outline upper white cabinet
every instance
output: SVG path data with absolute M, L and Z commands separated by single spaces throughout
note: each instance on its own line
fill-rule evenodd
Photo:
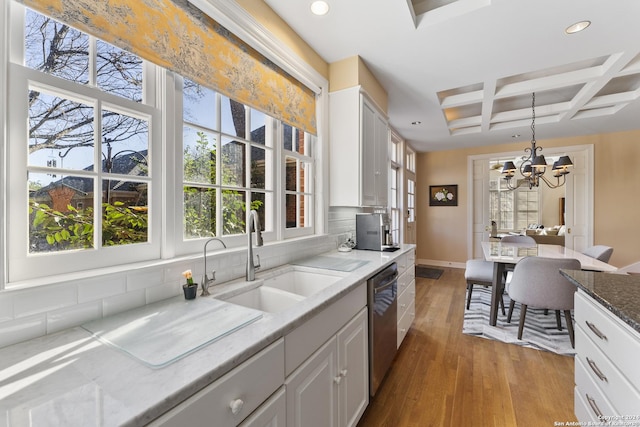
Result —
M 330 153 L 329 157 L 330 205 L 335 206 L 386 206 L 388 202 L 389 130 L 386 118 L 362 90 L 360 86 L 330 93 Z

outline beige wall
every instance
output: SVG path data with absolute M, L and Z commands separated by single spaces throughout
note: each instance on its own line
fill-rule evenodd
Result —
M 387 114 L 388 102 L 388 97 L 386 91 L 371 72 L 362 59 L 358 56 L 353 56 L 330 64 L 329 69 L 330 92 L 332 92 L 360 85 L 382 111 L 383 113 Z
M 537 141 L 541 147 L 554 147 L 587 144 L 594 144 L 594 244 L 602 244 L 615 247 L 610 263 L 620 267 L 640 260 L 640 199 L 636 189 L 640 183 L 640 130 L 590 136 Z M 417 176 L 417 258 L 458 263 L 465 263 L 467 256 L 468 211 L 467 198 L 467 156 L 523 150 L 527 143 L 512 143 L 484 147 L 436 152 L 418 153 Z M 428 207 L 428 185 L 458 184 L 459 202 L 458 207 Z

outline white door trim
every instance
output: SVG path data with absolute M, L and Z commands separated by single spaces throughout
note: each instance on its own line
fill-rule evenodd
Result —
M 585 155 L 584 169 L 587 171 L 582 180 L 573 179 L 572 174 L 568 175 L 567 186 L 571 186 L 571 194 L 575 194 L 574 185 L 584 185 L 584 192 L 579 192 L 582 196 L 579 201 L 583 205 L 580 207 L 575 206 L 575 200 L 570 201 L 567 197 L 567 230 L 574 230 L 573 223 L 578 218 L 583 221 L 584 227 L 580 227 L 580 237 L 570 233 L 565 238 L 566 246 L 580 251 L 585 249 L 581 246 L 589 246 L 593 245 L 594 180 L 593 176 L 594 168 L 594 149 L 592 144 L 545 148 L 544 155 L 565 154 L 570 155 L 580 153 Z M 473 240 L 475 211 L 478 201 L 474 199 L 474 161 L 479 160 L 487 160 L 498 157 L 502 158 L 522 156 L 523 151 L 511 151 L 505 152 L 467 156 L 467 183 L 469 191 L 467 191 L 467 259 L 474 259 L 474 244 Z M 574 247 L 574 241 L 579 239 L 581 243 L 579 247 Z M 480 205 L 481 209 L 484 201 L 480 201 Z

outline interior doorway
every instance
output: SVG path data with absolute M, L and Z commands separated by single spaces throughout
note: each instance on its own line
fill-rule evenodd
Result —
M 518 215 L 512 213 L 513 224 L 506 221 L 501 224 L 504 230 L 511 228 L 516 232 L 532 223 L 534 216 L 543 226 L 545 221 L 551 225 L 563 225 L 554 223 L 564 222 L 565 242 L 566 247 L 581 251 L 593 243 L 593 145 L 546 148 L 544 154 L 550 157 L 567 154 L 573 159 L 574 167 L 562 188 L 551 191 L 548 187 L 531 192 L 523 191 L 522 201 L 521 205 L 528 203 L 538 203 L 538 210 L 533 210 L 530 217 L 526 211 L 521 214 L 518 222 Z M 522 152 L 507 152 L 468 157 L 469 190 L 468 194 L 470 210 L 468 231 L 468 258 L 483 258 L 480 242 L 489 240 L 491 232 L 491 222 L 495 213 L 495 195 L 501 186 L 499 178 L 500 173 L 498 164 L 503 159 L 512 159 L 517 156 L 521 156 Z M 506 197 L 519 197 L 515 194 Z M 517 203 L 511 203 L 515 209 Z M 506 216 L 511 213 L 505 212 Z M 540 185 L 546 187 L 545 183 Z M 492 203 L 492 192 L 494 199 Z

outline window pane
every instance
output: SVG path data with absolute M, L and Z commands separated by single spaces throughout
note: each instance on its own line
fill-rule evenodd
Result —
M 285 157 L 286 169 L 286 180 L 285 189 L 288 191 L 297 191 L 298 169 L 298 162 L 295 158 L 289 157 Z
M 293 228 L 297 227 L 297 195 L 293 194 L 286 194 L 286 228 Z
M 196 130 L 185 126 L 183 129 L 183 154 L 184 180 L 190 182 L 195 182 L 212 184 L 216 183 L 216 134 Z
M 92 106 L 72 101 L 31 88 L 28 95 L 30 100 L 29 115 L 29 165 L 36 166 L 62 167 L 72 169 L 85 169 L 93 164 L 94 131 L 93 124 L 94 110 Z
M 251 147 L 251 188 L 265 189 L 266 169 L 266 150 L 262 149 L 258 147 Z
M 103 172 L 144 176 L 148 176 L 149 168 L 148 161 L 149 127 L 147 121 L 104 109 L 102 113 L 102 134 L 104 141 L 102 145 Z
M 184 238 L 189 239 L 203 237 L 212 237 L 216 235 L 216 190 L 207 188 L 184 186 Z
M 30 68 L 68 80 L 84 84 L 88 83 L 89 69 L 89 36 L 82 33 L 50 18 L 46 17 L 31 10 L 27 9 L 25 23 L 25 65 Z
M 94 226 L 93 215 L 93 178 L 66 176 L 52 181 L 50 177 L 44 174 L 28 173 L 29 187 L 29 253 L 35 253 L 50 252 L 88 248 L 93 248 L 93 230 Z
M 225 185 L 230 185 L 244 187 L 246 178 L 245 173 L 245 165 L 246 147 L 245 143 L 229 139 L 230 138 L 223 137 L 222 142 L 222 183 Z
M 222 190 L 223 220 L 223 235 L 243 234 L 246 233 L 245 224 L 246 206 L 245 208 L 246 192 L 244 191 L 228 190 Z
M 266 205 L 266 195 L 263 193 L 257 193 L 253 192 L 251 195 L 251 209 L 256 210 L 260 219 L 261 231 L 267 230 L 266 217 L 266 213 L 271 207 Z
M 265 114 L 259 111 L 252 109 L 250 114 L 251 122 L 251 131 L 250 140 L 261 144 L 265 145 L 266 141 L 265 126 L 265 122 L 266 118 Z
M 104 180 L 103 184 L 102 229 L 102 246 L 113 246 L 146 242 L 148 238 L 148 196 L 147 191 L 148 185 L 145 183 L 132 181 L 126 182 L 119 180 Z
M 197 84 L 190 80 L 185 78 L 183 85 L 183 120 L 191 123 L 200 125 L 213 130 L 217 129 L 216 124 L 216 92 L 212 90 Z
M 142 67 L 142 60 L 137 56 L 97 39 L 96 46 L 97 53 L 96 64 L 96 72 L 97 86 L 106 92 L 113 94 L 118 95 L 136 102 L 142 102 L 142 96 L 143 92 L 142 79 L 143 74 Z
M 246 130 L 246 110 L 244 105 L 225 96 L 221 96 L 221 131 L 227 135 L 236 136 L 241 138 L 245 138 Z

